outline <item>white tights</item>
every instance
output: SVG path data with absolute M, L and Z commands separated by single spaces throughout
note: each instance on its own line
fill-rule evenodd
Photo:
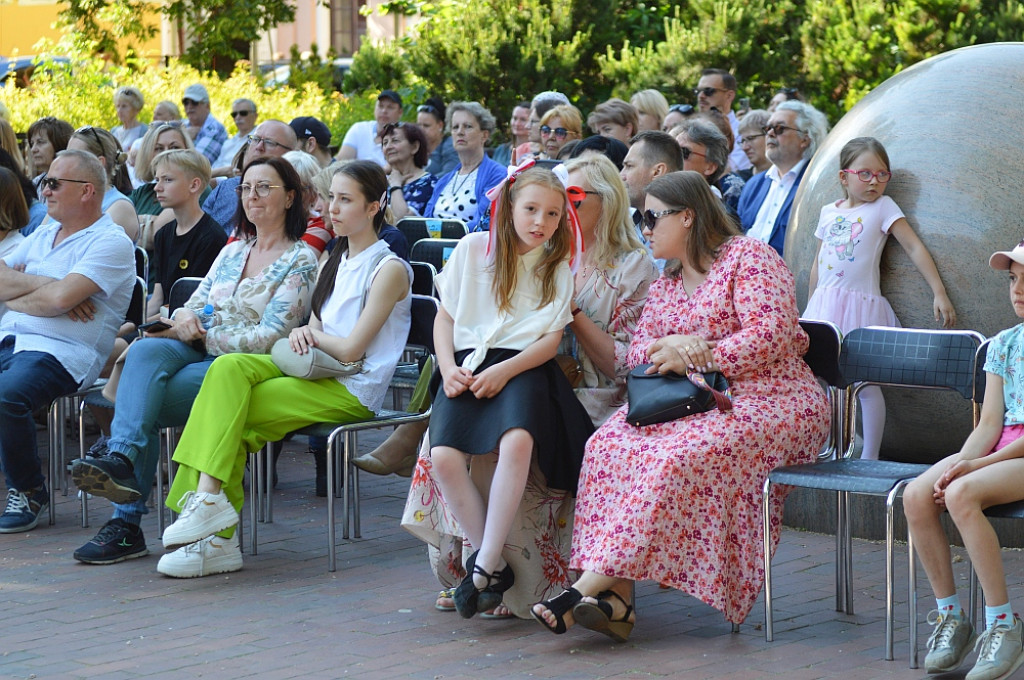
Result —
M 869 386 L 861 389 L 858 394 L 862 423 L 863 446 L 861 458 L 874 460 L 878 459 L 884 430 L 886 417 L 885 400 L 880 388 L 876 386 Z

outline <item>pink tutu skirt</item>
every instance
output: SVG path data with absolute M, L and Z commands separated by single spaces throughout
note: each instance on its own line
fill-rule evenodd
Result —
M 899 327 L 900 323 L 887 299 L 880 295 L 873 295 L 849 289 L 832 287 L 818 287 L 812 295 L 801 318 L 829 321 L 836 324 L 844 335 L 857 328 L 875 325 Z

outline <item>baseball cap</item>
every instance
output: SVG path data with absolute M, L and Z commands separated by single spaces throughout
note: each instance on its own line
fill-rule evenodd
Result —
M 196 83 L 186 88 L 183 96 L 183 100 L 191 100 L 197 102 L 209 102 L 209 96 L 207 90 L 202 84 Z
M 331 135 L 330 131 L 326 125 L 315 117 L 307 116 L 302 116 L 292 120 L 289 124 L 295 133 L 298 139 L 303 140 L 311 137 L 315 138 L 319 146 L 330 147 Z
M 1011 262 L 1015 262 L 1019 264 L 1024 264 L 1024 241 L 1022 241 L 1011 251 L 998 251 L 992 254 L 989 261 L 990 267 L 997 270 L 1010 270 Z
M 378 101 L 382 99 L 388 99 L 399 105 L 400 108 L 404 105 L 400 96 L 396 91 L 387 89 L 389 90 L 383 90 L 378 96 Z

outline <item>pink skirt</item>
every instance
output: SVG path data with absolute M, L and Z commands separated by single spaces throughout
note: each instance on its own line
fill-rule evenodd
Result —
M 811 296 L 801 318 L 828 321 L 836 324 L 844 335 L 855 329 L 874 325 L 900 327 L 900 323 L 887 299 L 880 295 L 873 295 L 849 289 L 833 287 L 818 287 Z

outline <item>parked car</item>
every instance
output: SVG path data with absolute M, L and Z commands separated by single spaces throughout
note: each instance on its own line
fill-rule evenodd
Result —
M 10 83 L 16 87 L 28 87 L 32 76 L 38 67 L 45 64 L 48 70 L 54 68 L 70 68 L 71 62 L 67 57 L 55 56 L 38 56 L 30 55 L 15 57 L 0 57 L 0 87 L 5 87 Z
M 277 61 L 263 64 L 259 66 L 259 71 L 263 73 L 264 85 L 268 87 L 274 87 L 288 84 L 291 72 L 291 61 Z M 341 91 L 346 74 L 350 69 L 353 61 L 352 57 L 339 57 L 332 60 L 332 84 L 335 90 Z

